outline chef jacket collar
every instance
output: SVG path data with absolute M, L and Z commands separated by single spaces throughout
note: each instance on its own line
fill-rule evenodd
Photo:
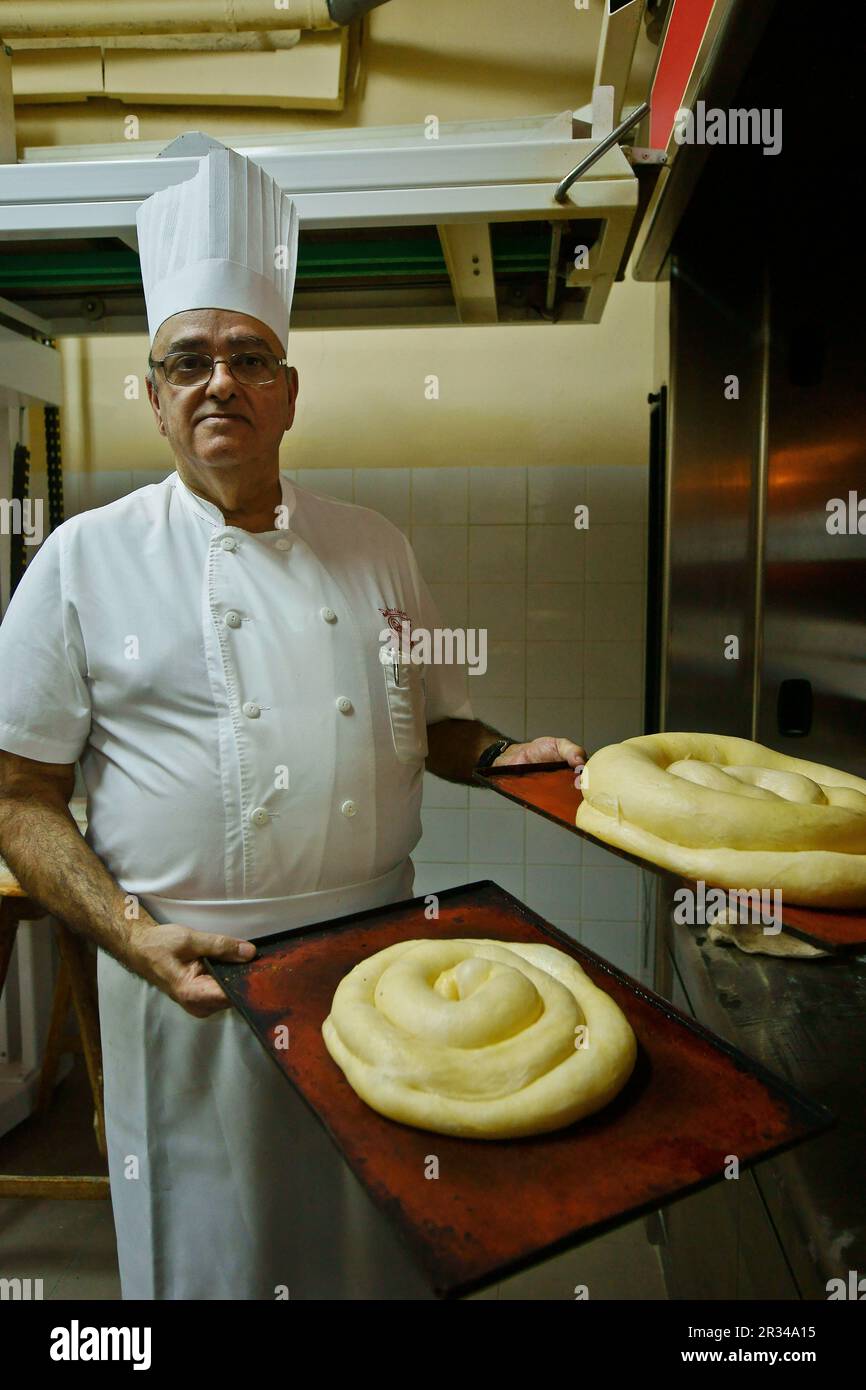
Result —
M 188 507 L 213 525 L 229 530 L 242 528 L 234 528 L 225 521 L 224 515 L 217 506 L 193 491 L 185 483 L 176 470 L 167 480 L 169 484 L 173 484 Z M 279 476 L 281 488 L 282 504 L 286 511 L 287 525 L 273 528 L 274 533 L 291 529 L 292 518 L 296 503 L 295 489 L 289 479 L 281 472 Z M 268 536 L 273 532 L 254 533 Z

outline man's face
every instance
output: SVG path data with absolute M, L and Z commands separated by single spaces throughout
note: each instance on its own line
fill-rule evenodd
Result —
M 167 438 L 176 456 L 197 469 L 269 468 L 276 462 L 281 437 L 292 425 L 298 388 L 296 368 L 276 368 L 276 381 L 260 387 L 241 384 L 231 376 L 226 362 L 217 362 L 210 380 L 197 386 L 175 386 L 166 381 L 162 367 L 154 368 L 154 382 L 147 381 L 148 394 L 160 432 Z M 175 314 L 160 326 L 151 349 L 151 358 L 156 362 L 176 351 L 204 352 L 215 358 L 228 358 L 239 352 L 266 350 L 281 360 L 285 352 L 273 331 L 259 320 L 236 312 L 218 309 L 198 309 Z

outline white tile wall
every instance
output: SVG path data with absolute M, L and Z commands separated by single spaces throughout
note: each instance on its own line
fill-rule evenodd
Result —
M 618 698 L 587 698 L 583 703 L 584 746 L 591 751 L 633 736 L 642 731 L 643 704 L 641 699 Z
M 526 527 L 522 525 L 489 525 L 473 524 L 469 529 L 469 577 L 472 583 L 481 582 L 513 582 L 515 574 L 525 574 L 526 552 Z
M 519 807 L 509 803 L 502 798 L 494 798 L 500 804 L 489 809 L 471 808 L 469 814 L 469 835 L 468 850 L 470 863 L 509 864 L 522 863 L 524 856 L 525 824 L 525 812 Z
M 645 574 L 645 527 L 643 523 L 592 523 L 588 531 L 576 533 L 586 538 L 586 561 L 585 578 L 587 582 L 641 582 Z
M 581 876 L 581 917 L 602 920 L 637 920 L 640 914 L 639 870 L 622 860 L 618 866 L 597 868 L 584 863 Z
M 578 866 L 558 864 L 554 865 L 526 865 L 527 903 L 537 912 L 549 919 L 567 919 L 579 917 L 579 906 L 581 887 L 581 870 Z
M 577 529 L 571 524 L 530 524 L 528 528 L 527 545 L 527 577 L 531 583 L 578 582 L 584 578 L 586 549 L 588 533 Z
M 526 895 L 524 873 L 524 868 L 523 864 L 511 865 L 495 864 L 473 864 L 467 882 L 475 882 L 491 880 L 522 901 L 526 902 Z
M 407 468 L 379 468 L 355 470 L 355 502 L 383 514 L 398 526 L 405 527 L 411 520 L 411 470 Z M 310 490 L 316 491 L 315 483 Z
M 467 566 L 468 546 L 468 526 L 415 525 L 411 529 L 412 544 L 422 573 L 428 584 L 439 583 L 466 583 L 468 574 Z
M 423 804 L 425 808 L 468 808 L 470 790 L 468 786 L 445 781 L 425 771 L 424 777 L 423 798 Z
M 526 812 L 525 858 L 527 866 L 564 865 L 573 867 L 581 864 L 583 854 L 583 841 L 581 837 L 566 832 L 563 828 L 541 816 Z M 576 917 L 578 904 L 575 900 L 571 915 Z
M 66 518 L 81 511 L 107 504 L 139 488 L 162 481 L 174 470 L 169 466 L 148 470 L 106 470 L 89 473 L 65 472 L 63 476 L 64 511 Z M 47 487 L 45 493 L 47 499 Z
M 102 506 L 118 499 L 134 489 L 133 476 L 132 471 L 105 471 L 81 475 L 80 486 L 79 506 L 81 510 Z
M 353 470 L 330 468 L 320 470 L 316 469 L 299 469 L 297 475 L 297 481 L 302 486 L 323 495 L 351 503 L 354 499 L 354 489 Z
M 517 739 L 553 733 L 571 737 L 590 750 L 642 732 L 646 511 L 646 468 L 591 464 L 586 466 L 465 466 L 433 468 L 300 469 L 296 480 L 310 490 L 374 508 L 406 531 L 446 626 L 484 627 L 488 634 L 488 672 L 467 681 L 476 716 Z M 426 773 L 424 781 L 423 835 L 415 854 L 417 895 L 490 877 L 558 927 L 632 974 L 640 973 L 642 900 L 639 870 L 533 813 L 526 813 L 486 790 L 450 785 Z M 114 499 L 132 488 L 162 479 L 171 468 L 68 476 L 64 481 L 67 514 Z M 574 528 L 574 508 L 581 503 L 589 507 L 589 529 Z
M 542 642 L 528 641 L 526 645 L 526 692 L 528 698 L 573 698 L 583 672 L 580 645 L 571 638 L 566 641 Z
M 416 897 L 443 892 L 448 888 L 455 887 L 475 881 L 479 876 L 472 873 L 467 863 L 426 863 L 415 860 L 416 868 L 414 890 Z
M 526 702 L 523 696 L 511 697 L 476 694 L 476 684 L 474 679 L 468 687 L 470 699 L 476 715 L 484 720 L 489 727 L 507 734 L 510 737 L 521 740 L 529 736 L 526 725 Z
M 571 698 L 528 698 L 527 702 L 526 725 L 526 739 L 532 739 L 550 734 L 569 737 L 576 742 L 588 747 L 582 731 L 585 722 L 583 714 L 583 700 Z
M 134 470 L 132 476 L 133 481 L 132 485 L 134 490 L 149 485 L 156 484 L 162 481 L 174 471 L 172 468 L 168 467 L 149 470 Z
M 412 523 L 464 525 L 468 517 L 468 469 L 464 467 L 444 467 L 440 468 L 412 468 Z
M 584 612 L 586 588 L 583 584 L 573 582 L 541 583 L 529 582 L 526 587 L 526 636 L 532 642 L 561 641 L 565 636 L 570 643 L 578 643 L 584 638 L 585 624 Z M 603 589 L 603 585 L 594 585 L 595 589 Z
M 469 615 L 469 597 L 466 584 L 446 583 L 431 583 L 429 587 L 444 628 L 465 628 L 470 625 Z M 473 622 L 471 626 L 478 628 L 485 625 L 479 622 Z
M 469 469 L 469 522 L 487 525 L 502 523 L 521 524 L 527 520 L 527 469 L 523 467 L 478 466 Z
M 586 503 L 586 469 L 582 466 L 553 466 L 539 465 L 528 469 L 528 519 L 530 523 L 573 524 L 575 506 Z
M 526 643 L 522 641 L 495 642 L 488 640 L 487 649 L 487 670 L 472 677 L 472 698 L 480 698 L 484 695 L 522 697 L 526 687 L 526 664 L 527 656 Z
M 588 465 L 571 467 L 469 467 L 467 512 L 462 515 L 463 469 L 412 470 L 412 538 L 422 571 L 451 623 L 465 591 L 469 625 L 488 631 L 488 673 L 468 681 L 476 716 L 517 738 L 564 733 L 592 750 L 642 731 L 645 581 L 646 469 Z M 425 832 L 416 852 L 417 892 L 490 877 L 560 928 L 632 974 L 640 974 L 642 901 L 639 870 L 539 816 L 518 810 L 486 790 L 469 789 L 468 804 L 460 792 L 428 774 L 425 779 Z M 427 830 L 427 809 L 443 813 L 458 831 L 444 838 L 443 823 L 435 819 Z M 574 528 L 574 507 L 584 502 L 589 508 L 589 530 Z
M 422 812 L 422 822 L 424 846 L 424 862 L 441 863 L 463 862 L 467 859 L 468 810 L 456 808 L 424 808 Z
M 616 641 L 623 637 L 634 643 L 637 636 L 643 636 L 645 621 L 645 588 L 644 583 L 590 582 L 585 584 L 583 614 L 585 621 L 584 634 L 587 641 Z
M 580 923 L 580 941 L 597 954 L 617 965 L 630 975 L 640 977 L 642 973 L 640 937 L 634 922 L 595 921 L 584 918 Z
M 527 592 L 525 583 L 510 582 L 494 583 L 474 580 L 468 587 L 469 624 L 474 628 L 484 628 L 488 635 L 488 642 L 516 640 L 523 642 L 525 638 L 527 617 Z

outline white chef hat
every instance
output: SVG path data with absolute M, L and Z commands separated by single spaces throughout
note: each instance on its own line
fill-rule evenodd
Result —
M 218 146 L 201 158 L 195 176 L 146 198 L 137 211 L 139 251 L 151 344 L 160 325 L 171 315 L 191 309 L 212 308 L 235 310 L 258 319 L 271 328 L 286 349 L 296 269 L 299 220 L 294 202 L 258 164 L 227 148 Z

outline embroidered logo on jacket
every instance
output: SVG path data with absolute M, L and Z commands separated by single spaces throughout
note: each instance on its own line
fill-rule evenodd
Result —
M 411 629 L 411 623 L 409 617 L 404 611 L 394 608 L 387 607 L 379 609 L 391 629 L 398 634 L 402 634 L 404 622 Z

